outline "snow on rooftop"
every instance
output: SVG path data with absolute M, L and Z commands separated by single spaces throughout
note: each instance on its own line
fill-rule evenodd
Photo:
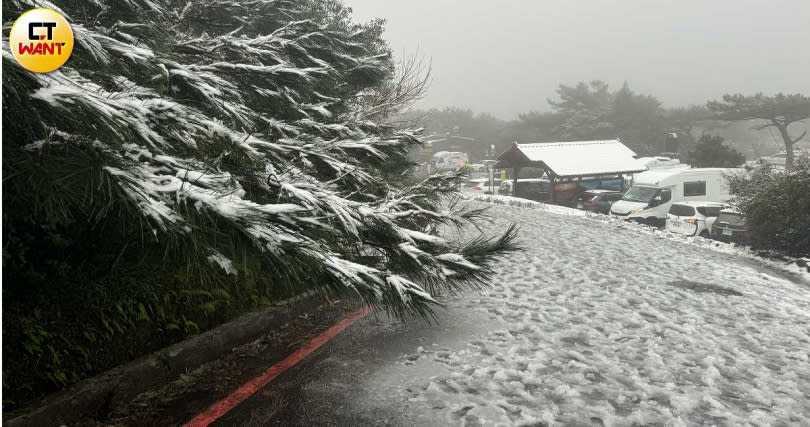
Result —
M 507 154 L 516 151 L 523 155 L 525 162 L 542 162 L 558 176 L 562 177 L 640 172 L 646 170 L 645 165 L 637 160 L 634 152 L 618 140 L 555 142 L 541 143 L 516 143 L 508 150 L 499 156 L 499 160 L 506 160 Z
M 655 156 L 653 157 L 641 157 L 637 159 L 640 162 L 646 166 L 648 170 L 659 169 L 687 169 L 691 167 L 690 165 L 681 163 L 679 159 L 674 159 L 669 157 L 661 156 Z
M 682 170 L 667 170 L 669 169 L 663 170 L 650 170 L 638 175 L 635 175 L 633 180 L 635 184 L 646 184 L 655 185 L 662 180 L 678 174 Z

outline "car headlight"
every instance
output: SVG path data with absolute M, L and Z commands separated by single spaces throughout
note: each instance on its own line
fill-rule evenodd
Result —
M 631 209 L 629 213 L 631 214 L 635 214 L 640 213 L 644 211 L 644 208 L 640 208 L 641 207 L 637 208 Z

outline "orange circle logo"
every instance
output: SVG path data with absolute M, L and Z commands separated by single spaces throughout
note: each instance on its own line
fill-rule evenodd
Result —
M 74 37 L 71 27 L 61 14 L 51 9 L 38 8 L 30 10 L 21 15 L 13 25 L 9 37 L 9 41 L 13 55 L 20 65 L 31 71 L 39 73 L 46 73 L 60 68 L 68 59 L 72 52 L 74 44 Z

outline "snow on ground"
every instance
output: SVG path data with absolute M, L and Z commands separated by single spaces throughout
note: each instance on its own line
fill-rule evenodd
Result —
M 810 284 L 796 276 L 789 276 L 736 254 L 723 253 L 590 218 L 558 206 L 536 209 L 504 205 L 493 209 L 496 230 L 516 221 L 521 227 L 521 242 L 527 249 L 500 262 L 495 281 L 488 293 L 468 296 L 449 303 L 457 308 L 476 311 L 482 320 L 471 326 L 475 337 L 453 348 L 428 352 L 421 348 L 404 357 L 403 369 L 413 369 L 404 399 L 424 409 L 423 417 L 441 425 L 447 423 L 455 425 L 806 425 L 810 420 Z M 425 363 L 443 367 L 432 377 L 420 376 Z M 423 358 L 422 367 L 412 361 Z
M 568 215 L 586 217 L 592 220 L 610 223 L 617 227 L 634 230 L 638 232 L 653 234 L 661 237 L 695 245 L 716 251 L 746 257 L 782 270 L 803 276 L 805 280 L 810 281 L 810 258 L 796 259 L 787 258 L 787 262 L 760 257 L 748 247 L 703 238 L 699 236 L 687 236 L 652 227 L 635 222 L 612 216 L 591 212 L 509 196 L 489 195 L 464 195 L 467 200 L 502 205 L 516 206 L 547 211 L 562 215 Z M 803 262 L 805 266 L 801 266 L 797 262 Z

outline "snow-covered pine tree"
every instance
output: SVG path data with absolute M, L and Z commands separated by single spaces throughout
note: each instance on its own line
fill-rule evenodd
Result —
M 25 293 L 16 287 L 57 286 L 60 265 L 93 283 L 151 270 L 184 271 L 174 286 L 220 288 L 233 275 L 247 275 L 275 287 L 354 296 L 401 317 L 411 314 L 429 316 L 436 296 L 485 282 L 493 256 L 513 248 L 514 228 L 499 237 L 462 242 L 439 237 L 440 225 L 462 226 L 481 216 L 481 211 L 449 208 L 439 200 L 456 192 L 459 173 L 412 182 L 407 178 L 409 149 L 421 143 L 417 131 L 394 129 L 368 120 L 366 110 L 382 108 L 358 101 L 393 78 L 394 68 L 389 50 L 380 37 L 381 24 L 355 25 L 339 2 L 332 0 L 41 0 L 3 1 L 3 14 L 8 20 L 35 6 L 58 9 L 72 24 L 77 46 L 65 67 L 48 74 L 34 74 L 21 69 L 10 54 L 6 37 L 3 48 L 3 143 L 5 273 L 11 296 Z

